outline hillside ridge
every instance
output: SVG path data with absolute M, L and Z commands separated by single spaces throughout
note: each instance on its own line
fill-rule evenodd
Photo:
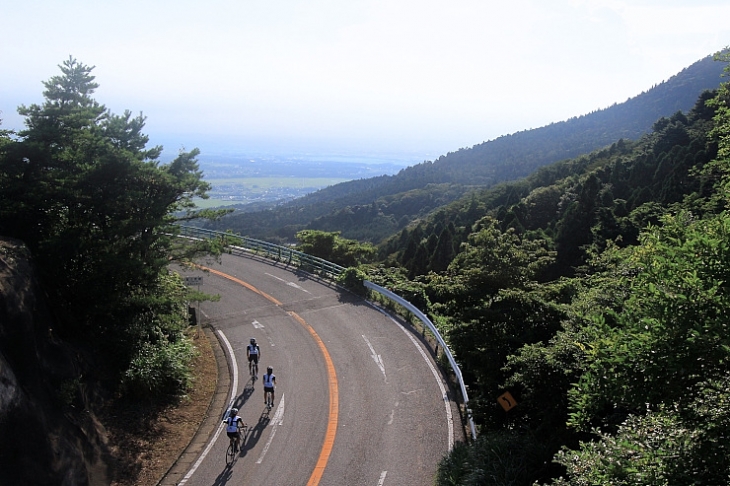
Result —
M 249 210 L 242 208 L 217 222 L 206 224 L 209 229 L 230 230 L 252 237 L 283 243 L 292 243 L 296 231 L 307 228 L 340 231 L 344 237 L 369 240 L 376 243 L 400 229 L 408 222 L 440 206 L 456 200 L 475 188 L 485 188 L 503 182 L 525 177 L 543 166 L 591 152 L 622 139 L 636 139 L 648 132 L 659 118 L 691 110 L 701 92 L 719 87 L 723 65 L 708 55 L 667 80 L 628 100 L 594 112 L 538 128 L 507 135 L 444 155 L 433 161 L 427 161 L 404 169 L 392 176 L 381 176 L 340 183 L 268 209 Z M 342 226 L 342 218 L 337 214 L 357 206 L 375 204 L 379 207 L 373 211 L 375 218 L 380 218 L 377 231 L 368 236 L 363 233 L 362 225 Z M 388 202 L 406 197 L 419 200 L 420 207 L 416 213 L 390 211 Z M 418 192 L 436 192 L 434 197 Z M 384 225 L 383 216 L 390 219 Z M 327 221 L 332 217 L 338 222 Z

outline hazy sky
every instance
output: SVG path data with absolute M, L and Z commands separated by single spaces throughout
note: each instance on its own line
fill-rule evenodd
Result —
M 306 150 L 312 153 L 380 153 L 411 152 L 421 161 L 504 135 L 557 122 L 626 100 L 665 80 L 700 59 L 730 45 L 730 3 L 726 0 L 413 0 L 124 0 L 7 0 L 0 10 L 0 75 L 3 83 L 0 110 L 4 128 L 22 128 L 17 105 L 42 102 L 42 81 L 60 73 L 57 66 L 72 55 L 93 69 L 100 87 L 94 97 L 118 115 L 126 109 L 147 116 L 146 132 L 152 145 L 163 144 L 167 152 L 199 147 L 205 152 L 246 152 Z

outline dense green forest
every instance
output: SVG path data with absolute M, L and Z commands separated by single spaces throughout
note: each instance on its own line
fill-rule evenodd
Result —
M 611 144 L 620 139 L 633 140 L 650 131 L 654 122 L 661 117 L 690 110 L 703 90 L 718 88 L 722 65 L 709 56 L 690 66 L 668 80 L 625 102 L 575 118 L 536 129 L 520 132 L 449 153 L 433 161 L 428 161 L 403 169 L 399 174 L 350 181 L 326 188 L 298 199 L 263 210 L 257 207 L 243 208 L 219 221 L 206 224 L 209 229 L 229 230 L 252 237 L 285 244 L 294 242 L 296 233 L 303 229 L 340 232 L 343 237 L 378 244 L 413 221 L 475 190 L 527 176 L 540 167 L 559 161 L 573 158 Z
M 399 293 L 430 315 L 450 345 L 469 388 L 471 412 L 480 432 L 477 441 L 460 445 L 440 463 L 437 485 L 717 485 L 730 483 L 730 213 L 730 86 L 722 83 L 718 90 L 702 92 L 691 110 L 656 119 L 650 132 L 633 141 L 621 139 L 600 150 L 542 167 L 528 177 L 477 191 L 431 212 L 392 236 L 374 251 L 355 252 L 359 245 L 336 232 L 311 230 L 299 232 L 300 248 L 332 261 L 359 260 L 357 274 Z M 508 390 L 518 405 L 506 412 L 496 399 Z M 717 58 L 727 65 L 730 55 L 720 53 Z M 357 288 L 349 271 L 347 283 Z
M 480 191 L 440 208 L 381 244 L 378 261 L 360 268 L 372 280 L 396 291 L 427 311 L 445 335 L 469 385 L 472 413 L 481 433 L 474 443 L 461 445 L 441 462 L 438 485 L 529 484 L 580 485 L 650 485 L 727 484 L 730 479 L 730 320 L 730 216 L 727 212 L 730 192 L 730 88 L 724 83 L 718 90 L 702 94 L 691 111 L 657 119 L 651 132 L 633 141 L 621 139 L 603 149 L 541 168 L 526 178 Z M 506 412 L 496 399 L 508 390 L 519 405 Z

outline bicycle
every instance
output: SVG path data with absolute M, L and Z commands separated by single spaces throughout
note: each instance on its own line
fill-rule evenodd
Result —
M 239 422 L 238 427 L 238 433 L 237 437 L 229 437 L 229 445 L 226 451 L 226 462 L 229 466 L 234 463 L 238 452 L 242 449 L 238 447 L 239 441 L 242 445 L 243 438 L 246 434 L 246 424 L 241 425 Z
M 266 391 L 266 395 L 265 402 L 267 409 L 268 410 L 270 411 L 273 406 L 273 392 L 269 391 Z
M 256 380 L 258 375 L 258 365 L 256 362 L 252 361 L 250 363 L 249 361 L 250 374 L 253 380 Z

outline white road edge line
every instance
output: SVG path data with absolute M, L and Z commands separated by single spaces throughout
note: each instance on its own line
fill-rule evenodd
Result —
M 284 413 L 285 404 L 284 395 L 283 393 L 282 396 L 274 416 L 272 420 L 272 430 L 269 438 L 259 458 L 256 462 L 256 464 L 261 464 L 272 442 L 277 429 L 277 425 L 281 425 L 281 419 Z
M 238 383 L 239 379 L 238 374 L 238 365 L 231 345 L 225 334 L 220 330 L 215 331 L 220 335 L 227 349 L 232 362 L 233 378 L 233 385 L 231 389 L 231 396 L 229 402 L 229 410 L 233 403 L 238 390 Z M 185 476 L 178 484 L 178 486 L 184 485 L 190 478 L 201 464 L 215 443 L 223 429 L 223 422 L 221 422 L 216 432 L 209 442 L 200 456 Z
M 448 428 L 448 450 L 451 451 L 454 446 L 454 425 L 453 416 L 446 388 L 437 370 L 420 344 L 410 332 L 387 312 L 380 308 L 371 304 L 371 306 L 386 316 L 402 329 L 419 351 L 422 356 L 431 370 L 441 391 L 443 400 L 445 406 Z

